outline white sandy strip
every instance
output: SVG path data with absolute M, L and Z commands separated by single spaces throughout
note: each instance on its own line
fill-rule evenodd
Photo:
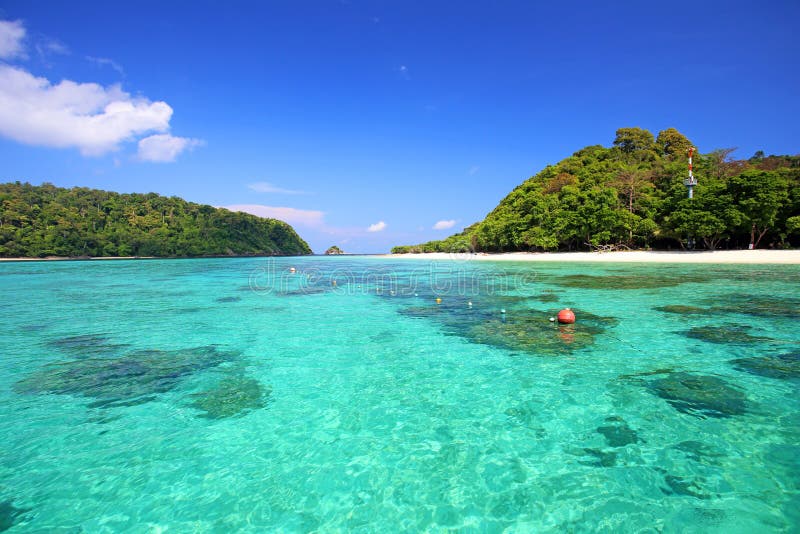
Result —
M 423 254 L 392 254 L 377 256 L 386 258 L 401 259 L 434 260 L 438 261 L 453 260 L 537 262 L 591 262 L 614 263 L 686 263 L 709 264 L 800 264 L 800 250 L 726 250 L 724 251 L 680 251 L 672 252 L 650 251 L 590 252 L 536 253 L 470 254 L 433 253 Z

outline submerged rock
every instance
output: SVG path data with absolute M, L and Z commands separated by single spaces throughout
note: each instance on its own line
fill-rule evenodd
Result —
M 600 449 L 592 448 L 586 448 L 582 451 L 593 460 L 589 461 L 579 461 L 583 464 L 598 467 L 612 467 L 616 465 L 617 456 L 617 452 L 611 451 L 604 451 Z
M 772 341 L 772 339 L 767 337 L 757 336 L 750 335 L 747 331 L 750 327 L 742 326 L 714 326 L 694 327 L 682 333 L 687 337 L 717 344 L 745 344 Z
M 8 500 L 0 502 L 0 532 L 6 531 L 12 527 L 18 518 L 29 511 L 29 509 L 16 508 L 13 504 L 13 500 Z
M 243 377 L 225 377 L 215 387 L 194 395 L 195 400 L 192 406 L 204 412 L 199 417 L 214 419 L 219 419 L 244 415 L 251 411 L 265 407 L 271 394 L 271 388 L 262 386 L 257 379 Z
M 781 379 L 800 379 L 800 351 L 791 353 L 759 357 L 743 358 L 732 360 L 731 364 L 738 370 L 765 377 Z
M 641 441 L 636 432 L 632 429 L 620 418 L 614 417 L 605 420 L 614 424 L 598 427 L 596 431 L 604 436 L 609 446 L 614 447 L 623 447 L 630 444 L 634 444 Z
M 630 289 L 634 290 L 641 289 L 652 289 L 676 286 L 688 282 L 707 281 L 696 277 L 653 275 L 649 276 L 629 274 L 621 275 L 594 275 L 577 274 L 557 277 L 551 281 L 558 286 L 588 289 L 598 289 L 621 290 Z
M 84 334 L 64 337 L 54 340 L 49 343 L 50 346 L 66 352 L 69 352 L 81 357 L 114 353 L 117 353 L 128 345 L 112 343 L 111 338 L 104 334 Z
M 723 297 L 707 301 L 714 306 L 712 310 L 716 313 L 722 313 L 739 314 L 760 317 L 773 317 L 800 318 L 800 298 L 769 296 L 756 296 L 728 295 Z
M 697 480 L 687 480 L 686 478 L 667 474 L 664 478 L 667 488 L 661 490 L 667 495 L 674 495 L 689 496 L 701 499 L 705 499 L 709 498 L 709 494 L 700 486 Z
M 153 400 L 157 394 L 170 391 L 184 378 L 193 373 L 217 366 L 232 358 L 233 354 L 220 351 L 214 345 L 172 351 L 150 350 L 132 352 L 118 358 L 95 358 L 50 364 L 14 384 L 14 391 L 23 394 L 56 394 L 82 396 L 92 399 L 95 407 L 128 406 Z
M 709 314 L 709 309 L 707 308 L 684 305 L 667 305 L 665 306 L 655 307 L 654 310 L 670 313 L 684 315 L 705 315 Z
M 582 310 L 575 310 L 575 314 L 581 319 L 573 325 L 557 325 L 549 321 L 546 313 L 533 310 L 517 311 L 504 317 L 494 316 L 471 326 L 466 335 L 473 341 L 531 353 L 544 354 L 562 354 L 585 348 L 593 344 L 596 338 L 618 322 L 615 318 L 598 316 Z
M 747 397 L 744 393 L 736 389 L 720 378 L 704 375 L 698 375 L 682 372 L 677 372 L 651 382 L 648 386 L 652 392 L 665 400 L 678 411 L 698 417 L 727 417 L 744 414 L 746 410 Z

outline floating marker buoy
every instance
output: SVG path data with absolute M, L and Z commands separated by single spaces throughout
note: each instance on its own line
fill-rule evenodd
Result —
M 473 304 L 471 301 L 468 301 L 467 305 L 471 308 Z
M 418 297 L 418 293 L 414 293 L 414 296 L 417 297 Z
M 395 295 L 395 291 L 393 290 L 391 290 L 390 293 L 391 296 L 394 296 Z
M 506 311 L 504 308 L 500 310 L 501 314 L 505 314 L 506 312 Z
M 576 318 L 574 313 L 571 309 L 567 308 L 560 311 L 557 316 L 558 322 L 562 324 L 571 324 L 575 323 Z
M 551 322 L 555 322 L 556 318 L 555 320 L 555 317 L 550 317 L 549 320 Z
M 332 286 L 336 287 L 337 285 L 337 281 L 335 280 L 332 281 Z
M 441 304 L 442 300 L 442 299 L 437 297 L 435 300 L 437 304 Z
M 290 267 L 289 271 L 292 273 L 295 273 L 296 271 L 297 270 L 293 267 Z

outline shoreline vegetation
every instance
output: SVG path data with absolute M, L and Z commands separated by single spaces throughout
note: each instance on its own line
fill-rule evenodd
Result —
M 439 261 L 466 261 L 492 261 L 570 263 L 592 262 L 603 263 L 674 263 L 697 264 L 761 264 L 784 265 L 800 265 L 800 250 L 773 250 L 757 249 L 755 250 L 692 251 L 623 251 L 601 252 L 562 252 L 544 253 L 516 252 L 489 254 L 485 253 L 407 253 L 382 255 L 383 258 L 419 260 L 424 259 Z
M 785 250 L 800 247 L 800 155 L 766 155 L 760 150 L 747 160 L 731 158 L 734 149 L 720 149 L 705 153 L 695 153 L 695 145 L 674 128 L 663 129 L 656 138 L 650 131 L 635 127 L 618 129 L 611 149 L 598 145 L 585 147 L 554 165 L 549 165 L 514 189 L 482 220 L 447 238 L 414 245 L 394 246 L 392 253 L 418 253 L 462 251 L 489 252 L 569 252 L 574 251 L 702 249 L 712 250 L 763 249 Z M 692 164 L 695 181 L 693 198 L 688 198 L 686 185 L 690 151 L 694 154 Z
M 27 183 L 13 182 L 0 184 L 0 256 L 8 258 L 65 258 L 80 259 L 106 257 L 165 257 L 275 256 L 312 254 L 311 249 L 289 224 L 282 221 L 190 202 L 178 197 L 166 197 L 155 193 L 139 194 L 118 193 L 81 187 L 62 188 L 46 183 L 38 187 Z
M 442 252 L 387 254 L 344 254 L 341 256 L 382 259 L 397 259 L 443 261 L 480 261 L 570 263 L 673 263 L 696 264 L 753 264 L 776 265 L 800 265 L 800 250 L 778 250 L 756 249 L 751 250 L 697 251 L 634 251 L 586 252 L 548 252 L 544 253 L 526 252 L 491 253 L 446 253 Z M 326 254 L 313 255 L 288 255 L 284 256 L 264 255 L 229 255 L 182 257 L 135 256 L 77 257 L 0 257 L 0 262 L 96 261 L 135 260 L 204 259 L 229 258 L 322 257 Z

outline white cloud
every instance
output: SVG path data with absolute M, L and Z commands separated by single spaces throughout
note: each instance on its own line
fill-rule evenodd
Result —
M 400 75 L 403 79 L 408 80 L 410 79 L 409 70 L 407 66 L 405 65 L 400 65 L 397 69 Z
M 22 43 L 26 35 L 26 31 L 21 21 L 8 21 L 0 20 L 0 58 L 7 59 L 24 56 L 24 48 Z
M 94 83 L 79 83 L 65 79 L 54 86 L 46 78 L 35 77 L 27 71 L 6 65 L 0 65 L 0 134 L 23 143 L 61 148 L 76 147 L 85 155 L 101 155 L 118 149 L 120 143 L 150 131 L 167 132 L 173 109 L 164 102 L 152 102 L 144 98 L 133 98 L 118 85 L 104 87 Z
M 44 39 L 34 45 L 39 58 L 42 63 L 49 67 L 49 56 L 56 55 L 70 55 L 70 50 L 62 43 L 53 39 Z
M 138 157 L 140 160 L 153 162 L 173 162 L 182 151 L 186 150 L 191 150 L 196 147 L 205 144 L 202 140 L 173 136 L 169 134 L 157 134 L 141 139 L 138 143 Z
M 324 226 L 324 212 L 315 210 L 305 210 L 288 207 L 276 207 L 254 204 L 240 204 L 238 205 L 223 206 L 228 210 L 249 213 L 257 216 L 278 219 L 293 225 L 299 225 L 312 228 L 320 228 Z
M 368 233 L 369 232 L 379 232 L 384 230 L 387 226 L 387 225 L 384 221 L 380 221 L 376 223 L 371 225 L 367 228 Z
M 478 166 L 473 166 L 468 170 L 468 174 L 470 175 L 474 175 L 478 173 L 480 169 L 480 167 Z
M 108 66 L 119 73 L 123 77 L 125 74 L 123 67 L 118 63 L 111 59 L 107 58 L 89 56 L 85 56 L 85 59 L 100 66 Z
M 65 79 L 55 83 L 43 77 L 35 76 L 27 70 L 0 62 L 0 135 L 22 143 L 33 145 L 60 148 L 77 148 L 85 156 L 97 156 L 118 150 L 121 144 L 148 135 L 139 142 L 139 159 L 154 161 L 172 161 L 181 152 L 203 143 L 195 139 L 176 137 L 169 134 L 169 124 L 174 110 L 164 101 L 153 102 L 144 97 L 133 97 L 117 84 L 108 86 Z M 26 56 L 23 44 L 27 31 L 21 21 L 0 21 L 0 60 Z M 69 54 L 67 46 L 54 39 L 42 37 L 33 45 L 44 64 L 49 54 Z M 123 74 L 122 68 L 111 59 L 86 57 L 101 65 L 109 65 Z
M 434 224 L 432 228 L 435 230 L 440 230 L 449 229 L 453 227 L 457 221 L 453 220 L 440 220 Z
M 254 183 L 248 184 L 248 188 L 254 191 L 261 193 L 271 193 L 295 195 L 303 195 L 308 193 L 303 191 L 286 189 L 278 187 L 268 182 L 256 182 Z

